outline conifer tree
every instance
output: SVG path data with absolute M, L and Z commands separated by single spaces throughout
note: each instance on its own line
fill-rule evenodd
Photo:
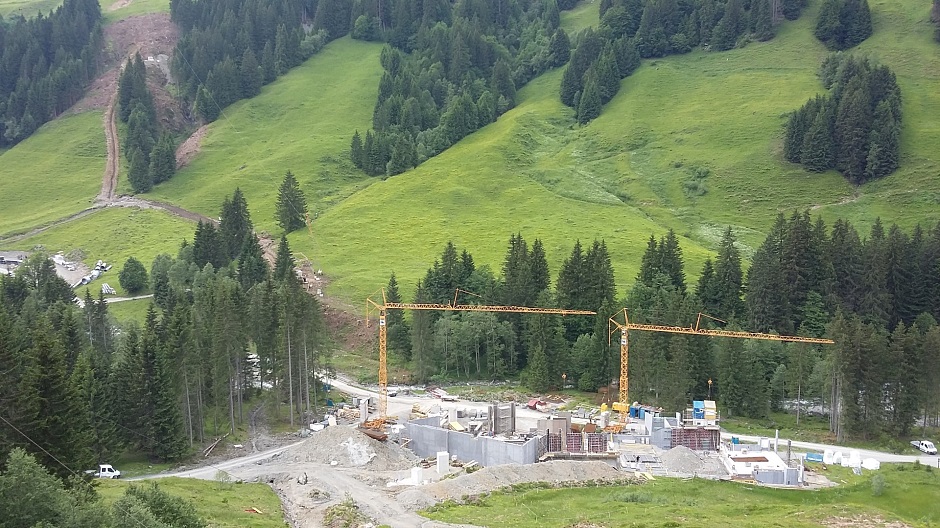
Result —
M 284 179 L 279 189 L 276 205 L 276 218 L 277 222 L 284 230 L 287 233 L 303 228 L 305 224 L 305 216 L 307 212 L 306 199 L 296 179 L 291 171 L 287 171 Z
M 282 235 L 277 249 L 274 269 L 273 274 L 273 280 L 282 282 L 295 279 L 294 271 L 295 263 L 287 240 L 286 235 Z
M 564 29 L 559 27 L 552 36 L 549 46 L 549 52 L 551 59 L 551 66 L 558 67 L 567 63 L 570 57 L 571 49 L 570 41 L 567 34 Z
M 595 76 L 588 72 L 588 78 L 585 82 L 584 92 L 581 94 L 577 111 L 577 117 L 579 124 L 584 125 L 588 123 L 600 115 L 602 104 L 598 84 Z
M 175 146 L 172 138 L 168 133 L 164 133 L 159 140 L 151 153 L 149 171 L 149 177 L 153 184 L 157 184 L 169 180 L 174 174 L 176 169 Z
M 252 234 L 253 226 L 248 209 L 247 202 L 240 188 L 236 188 L 231 199 L 227 197 L 224 199 L 220 216 L 219 235 L 228 260 L 237 260 L 247 240 Z
M 388 342 L 391 349 L 399 353 L 407 360 L 411 358 L 411 353 L 412 341 L 410 333 L 410 328 L 405 320 L 402 310 L 388 310 L 386 313 L 386 323 Z M 402 301 L 394 271 L 390 276 L 388 284 L 386 288 L 386 301 L 390 303 L 400 303 Z
M 717 302 L 718 310 L 714 313 L 716 317 L 729 321 L 744 316 L 745 312 L 744 303 L 742 299 L 743 287 L 743 277 L 740 253 L 735 244 L 736 240 L 730 225 L 725 232 L 720 243 L 718 254 L 715 264 L 715 286 L 712 294 Z
M 822 172 L 833 167 L 834 163 L 834 155 L 832 141 L 828 120 L 823 112 L 818 112 L 815 118 L 806 133 L 801 151 L 800 163 L 807 169 L 813 172 Z
M 134 192 L 139 194 L 149 192 L 152 188 L 153 184 L 146 156 L 139 148 L 135 147 L 132 152 L 130 158 L 130 165 L 128 175 L 128 179 Z
M 888 175 L 898 168 L 900 146 L 899 137 L 900 133 L 897 119 L 894 115 L 891 105 L 888 101 L 882 101 L 876 106 L 869 142 L 869 149 L 866 161 L 865 177 L 869 180 L 878 178 Z

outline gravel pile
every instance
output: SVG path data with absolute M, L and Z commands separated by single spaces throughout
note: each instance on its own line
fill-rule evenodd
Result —
M 333 465 L 340 467 L 359 467 L 375 471 L 389 471 L 407 469 L 414 466 L 417 459 L 410 451 L 392 443 L 377 441 L 367 436 L 355 428 L 346 426 L 332 426 L 313 434 L 305 442 L 290 449 L 282 455 L 285 460 L 297 462 L 310 462 Z
M 468 495 L 475 495 L 489 492 L 516 484 L 532 482 L 566 483 L 593 480 L 616 480 L 626 478 L 625 474 L 603 462 L 595 461 L 586 462 L 557 460 L 548 462 L 524 465 L 514 464 L 485 467 L 471 474 L 464 474 L 456 478 L 443 480 L 426 486 L 405 490 L 397 495 L 399 502 L 408 509 L 416 510 L 428 507 L 442 500 L 452 499 L 456 500 Z
M 727 474 L 719 459 L 713 456 L 703 456 L 696 453 L 690 449 L 684 446 L 677 446 L 665 452 L 660 457 L 664 471 L 668 473 L 675 473 L 687 475 L 710 476 L 719 476 Z
M 669 472 L 682 473 L 696 473 L 701 471 L 704 466 L 702 458 L 692 450 L 684 446 L 677 446 L 665 452 L 660 458 L 664 469 Z

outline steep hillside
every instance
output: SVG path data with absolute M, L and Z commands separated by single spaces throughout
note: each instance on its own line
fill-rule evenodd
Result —
M 102 123 L 103 113 L 98 110 L 61 118 L 46 124 L 31 137 L 0 155 L 0 229 L 0 237 L 43 225 L 89 208 L 100 187 L 106 158 L 105 140 Z
M 369 127 L 381 71 L 379 56 L 381 44 L 356 42 L 348 37 L 332 43 L 304 64 L 262 90 L 262 94 L 252 99 L 239 102 L 226 109 L 223 116 L 209 126 L 196 159 L 170 181 L 155 188 L 149 195 L 210 216 L 217 216 L 223 199 L 240 186 L 246 196 L 256 228 L 279 233 L 274 220 L 274 207 L 278 186 L 287 170 L 291 170 L 305 189 L 312 214 L 331 204 L 339 202 L 366 184 L 375 180 L 355 170 L 348 158 L 349 139 L 355 129 L 364 130 Z
M 380 75 L 379 46 L 341 38 L 251 100 L 237 103 L 209 128 L 196 159 L 173 179 L 154 190 L 152 196 L 215 217 L 222 199 L 238 185 L 246 193 L 256 227 L 278 235 L 273 215 L 277 187 L 286 170 L 293 170 L 307 193 L 313 219 L 313 238 L 305 231 L 291 234 L 292 245 L 332 276 L 334 292 L 353 302 L 377 288 L 394 269 L 408 292 L 449 238 L 473 253 L 479 262 L 498 270 L 510 232 L 543 238 L 554 273 L 576 239 L 605 238 L 611 248 L 621 290 L 631 283 L 647 238 L 672 227 L 682 236 L 690 275 L 694 275 L 726 224 L 734 226 L 748 256 L 777 214 L 808 207 L 828 220 L 846 216 L 862 230 L 877 216 L 907 227 L 940 219 L 940 179 L 932 151 L 940 136 L 934 117 L 940 108 L 940 49 L 932 39 L 927 5 L 915 0 L 871 1 L 875 34 L 856 50 L 890 66 L 897 73 L 904 97 L 903 161 L 901 169 L 886 179 L 855 188 L 836 173 L 811 174 L 781 160 L 782 133 L 786 115 L 822 89 L 815 72 L 827 50 L 811 35 L 820 2 L 813 0 L 799 21 L 785 23 L 774 40 L 723 53 L 698 52 L 645 62 L 595 121 L 581 128 L 557 98 L 561 69 L 540 76 L 519 93 L 520 106 L 417 169 L 384 181 L 362 175 L 347 161 L 350 132 L 368 129 Z M 0 219 L 0 233 L 21 229 L 68 214 L 68 208 Z M 585 2 L 561 18 L 570 33 L 597 22 L 597 3 Z M 0 196 L 13 209 L 23 202 Z

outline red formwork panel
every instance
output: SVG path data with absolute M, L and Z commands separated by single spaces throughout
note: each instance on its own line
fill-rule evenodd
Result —
M 672 448 L 681 445 L 693 450 L 700 451 L 713 451 L 717 450 L 719 439 L 719 431 L 713 429 L 695 428 L 674 428 L 671 433 Z
M 547 438 L 547 446 L 546 448 L 547 452 L 558 452 L 562 451 L 562 440 L 561 435 L 554 433 L 548 433 Z
M 607 435 L 603 433 L 589 433 L 587 436 L 588 452 L 593 453 L 603 453 L 607 452 Z
M 583 439 L 581 433 L 567 433 L 566 443 L 567 451 L 577 453 L 584 452 Z

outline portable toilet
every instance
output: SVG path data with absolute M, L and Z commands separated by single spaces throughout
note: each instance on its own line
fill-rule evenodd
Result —
M 693 401 L 693 419 L 698 420 L 704 420 L 705 416 L 704 401 Z

